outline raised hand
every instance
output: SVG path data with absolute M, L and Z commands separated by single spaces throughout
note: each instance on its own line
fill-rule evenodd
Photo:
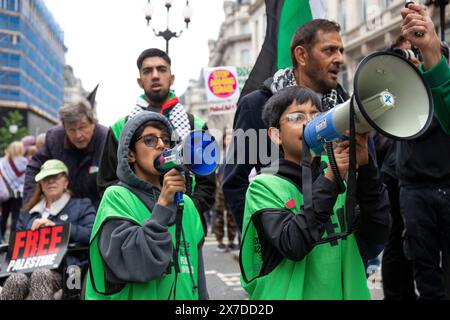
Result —
M 401 30 L 404 37 L 411 42 L 411 44 L 419 48 L 422 54 L 424 61 L 425 69 L 428 69 L 437 64 L 441 60 L 442 56 L 440 49 L 440 41 L 438 36 L 435 31 L 434 25 L 427 11 L 421 6 L 417 4 L 410 4 L 408 7 L 401 10 L 403 21 L 401 26 Z M 419 32 L 423 35 L 419 37 L 415 34 Z
M 165 174 L 164 177 L 162 189 L 157 203 L 163 206 L 168 207 L 172 206 L 173 204 L 175 194 L 178 192 L 186 193 L 185 179 L 183 175 L 176 169 L 172 169 L 172 170 Z

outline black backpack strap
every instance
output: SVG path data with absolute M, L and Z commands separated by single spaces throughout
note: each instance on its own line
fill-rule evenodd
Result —
M 317 238 L 320 238 L 319 229 L 317 224 L 314 218 L 313 218 L 315 214 L 314 210 L 312 190 L 313 185 L 312 170 L 311 166 L 312 164 L 312 159 L 309 146 L 306 143 L 305 139 L 302 139 L 302 164 L 301 162 L 302 170 L 302 183 L 303 205 L 303 210 L 305 217 L 308 221 L 308 225 L 313 226 L 311 230 L 316 230 L 315 233 Z
M 186 113 L 188 117 L 190 128 L 190 130 L 194 130 L 195 128 L 195 120 L 194 116 L 190 113 L 186 112 Z
M 356 190 L 357 186 L 356 177 L 356 146 L 355 137 L 356 133 L 355 124 L 355 120 L 354 99 L 352 99 L 350 106 L 350 135 L 349 140 L 350 144 L 349 148 L 350 158 L 348 173 L 347 191 L 346 200 L 347 227 L 348 233 L 352 233 L 354 228 L 355 217 L 356 197 Z

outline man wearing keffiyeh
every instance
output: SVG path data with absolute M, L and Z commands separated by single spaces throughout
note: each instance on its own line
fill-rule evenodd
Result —
M 172 138 L 176 143 L 182 139 L 191 131 L 195 129 L 208 130 L 206 123 L 204 120 L 185 111 L 184 106 L 180 103 L 178 98 L 171 89 L 174 82 L 175 78 L 171 71 L 171 58 L 164 52 L 155 48 L 151 48 L 142 52 L 137 61 L 137 66 L 139 70 L 138 86 L 145 92 L 137 100 L 135 106 L 127 116 L 120 119 L 109 129 L 108 135 L 103 150 L 97 180 L 98 186 L 102 194 L 108 186 L 115 185 L 118 181 L 116 173 L 117 163 L 117 155 L 118 143 L 122 129 L 127 121 L 135 116 L 144 110 L 152 111 L 163 115 L 168 119 L 175 129 Z M 200 176 L 195 176 L 195 184 L 190 177 L 187 177 L 188 191 L 192 198 L 201 217 L 205 233 L 206 233 L 206 222 L 202 213 L 208 211 L 214 203 L 215 183 L 215 177 L 213 173 L 212 175 L 204 177 Z M 192 187 L 194 183 L 196 187 Z
M 345 102 L 350 97 L 338 83 L 338 75 L 344 60 L 343 54 L 344 50 L 343 43 L 340 36 L 340 26 L 335 22 L 324 19 L 316 19 L 303 25 L 297 29 L 292 39 L 290 50 L 293 67 L 289 68 L 278 70 L 273 77 L 266 80 L 261 88 L 240 98 L 234 121 L 234 130 L 241 129 L 245 132 L 249 130 L 260 130 L 268 128 L 262 119 L 262 110 L 269 98 L 284 88 L 298 85 L 312 89 L 322 101 L 321 111 L 326 111 L 338 104 Z M 263 166 L 260 160 L 262 156 L 267 159 L 267 155 L 260 155 L 258 150 L 258 163 L 252 163 L 236 164 L 228 162 L 225 167 L 223 187 L 225 198 L 230 205 L 238 225 L 243 233 L 242 226 L 246 191 L 249 185 L 248 176 L 254 167 L 258 173 Z M 370 236 L 357 242 L 361 247 L 364 261 L 379 253 L 379 244 L 383 244 L 387 237 L 389 229 L 389 217 L 383 204 L 380 210 L 374 210 L 368 217 L 364 217 L 365 231 Z M 378 171 L 374 159 L 376 159 L 372 139 L 367 142 L 371 156 L 370 163 L 364 169 L 360 168 L 358 186 L 365 184 L 362 188 L 358 189 L 358 197 L 365 197 L 369 195 L 361 189 L 369 190 L 370 186 L 374 186 Z M 236 145 L 237 140 L 234 135 L 227 160 L 243 159 L 241 152 L 249 152 L 250 148 L 246 140 L 244 145 Z M 269 139 L 267 139 L 267 150 L 272 150 Z M 256 146 L 264 145 L 257 141 Z M 275 161 L 272 154 L 271 162 Z

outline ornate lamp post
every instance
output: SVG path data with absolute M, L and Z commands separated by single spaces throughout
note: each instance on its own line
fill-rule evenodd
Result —
M 445 10 L 450 1 L 448 0 L 426 0 L 425 3 L 426 7 L 427 6 L 434 4 L 436 6 L 434 7 L 439 7 L 440 11 L 440 21 L 441 37 L 441 41 L 445 41 L 445 25 L 446 27 L 445 18 Z
M 448 4 L 449 4 L 449 0 L 435 0 L 435 5 L 440 7 L 440 15 L 441 33 L 441 40 L 444 41 L 445 41 L 445 25 L 446 27 L 445 18 L 445 9 Z
M 9 126 L 9 132 L 13 135 L 15 135 L 18 131 L 18 126 L 15 124 L 13 124 Z
M 169 29 L 169 12 L 172 6 L 173 0 L 165 0 L 165 6 L 167 9 L 167 25 L 166 30 L 162 31 L 156 32 L 156 30 L 152 27 L 155 36 L 163 37 L 166 41 L 166 53 L 169 54 L 169 41 L 173 38 L 179 38 L 184 30 L 179 31 L 178 33 L 174 32 Z M 189 3 L 189 0 L 186 0 L 186 4 L 182 12 L 184 19 L 185 24 L 186 22 L 186 28 L 187 30 L 193 13 L 193 10 Z M 145 18 L 147 22 L 148 27 L 154 13 L 154 8 L 150 0 L 149 0 L 144 9 Z

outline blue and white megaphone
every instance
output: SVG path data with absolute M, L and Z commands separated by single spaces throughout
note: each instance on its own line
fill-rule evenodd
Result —
M 155 161 L 154 165 L 157 170 L 162 173 L 166 173 L 174 168 L 181 172 L 186 170 L 196 175 L 201 175 L 203 176 L 212 174 L 217 168 L 219 164 L 220 152 L 218 145 L 213 136 L 202 130 L 193 130 L 184 139 L 184 140 L 173 148 L 162 153 Z M 174 203 L 177 205 L 183 205 L 182 193 L 176 193 Z
M 339 139 L 344 140 L 348 138 L 342 133 L 350 127 L 350 109 L 352 102 L 355 110 L 355 132 L 360 133 L 365 133 L 374 129 L 383 135 L 395 140 L 407 140 L 414 139 L 422 135 L 430 126 L 433 116 L 433 108 L 431 92 L 419 70 L 409 61 L 396 54 L 388 52 L 376 52 L 364 58 L 358 66 L 354 79 L 354 94 L 349 100 L 314 118 L 306 125 L 304 135 L 305 142 L 316 155 L 324 152 L 324 143 Z

